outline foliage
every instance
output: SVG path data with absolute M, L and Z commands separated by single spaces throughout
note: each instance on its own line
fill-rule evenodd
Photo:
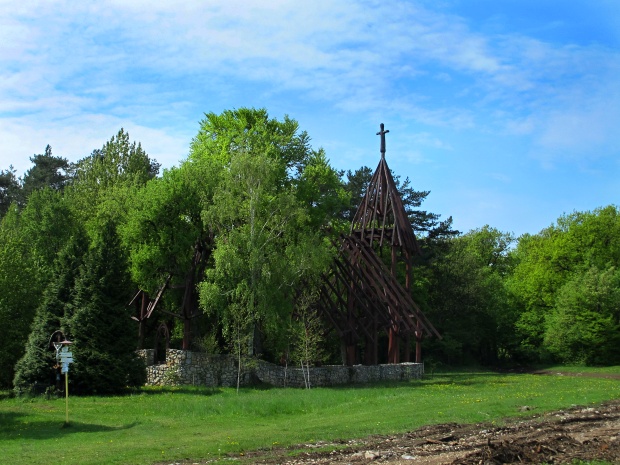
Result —
M 321 273 L 329 266 L 334 252 L 330 239 L 347 229 L 373 173 L 368 166 L 341 174 L 333 169 L 323 150 L 311 148 L 309 137 L 292 118 L 274 119 L 263 109 L 243 108 L 205 115 L 186 160 L 158 177 L 159 165 L 122 129 L 93 154 L 72 165 L 46 147 L 45 153 L 31 156 L 32 168 L 20 180 L 12 167 L 0 172 L 0 312 L 7 342 L 0 349 L 0 385 L 8 388 L 13 378 L 20 386 L 47 379 L 48 360 L 40 357 L 46 333 L 65 323 L 78 339 L 83 328 L 90 335 L 103 324 L 129 335 L 134 329 L 125 306 L 136 285 L 153 295 L 167 281 L 168 287 L 158 307 L 160 320 L 173 314 L 185 320 L 172 330 L 185 343 L 190 330 L 197 339 L 208 333 L 210 349 L 226 343 L 241 359 L 254 353 L 276 362 L 289 355 L 292 326 L 297 340 L 296 362 L 306 365 L 320 359 L 323 333 L 298 290 L 315 295 Z M 617 363 L 620 326 L 618 294 L 620 274 L 620 211 L 614 206 L 564 215 L 548 228 L 517 239 L 488 225 L 459 236 L 450 219 L 421 209 L 430 192 L 413 190 L 410 180 L 393 176 L 422 249 L 413 274 L 412 294 L 444 339 L 424 341 L 426 353 L 443 362 L 518 363 L 553 361 L 593 364 Z M 68 252 L 66 246 L 85 232 L 92 244 L 86 263 L 78 268 L 80 251 Z M 95 354 L 86 344 L 82 357 L 109 363 L 102 354 Z M 102 369 L 90 374 L 82 365 L 80 377 L 101 376 Z M 100 262 L 115 270 L 115 281 Z M 100 305 L 111 307 L 111 312 L 96 312 Z M 194 317 L 204 311 L 206 315 L 198 325 Z M 111 319 L 101 322 L 99 313 L 109 314 Z M 13 369 L 26 350 L 15 377 Z M 403 277 L 404 264 L 398 263 L 397 272 Z M 129 381 L 114 380 L 114 389 Z M 291 315 L 302 316 L 291 326 Z M 79 268 L 78 285 L 71 284 Z M 107 246 L 102 237 L 114 238 Z
M 349 193 L 343 184 L 338 173 L 331 167 L 323 149 L 308 153 L 304 166 L 296 182 L 296 195 L 308 217 L 308 226 L 315 229 L 328 228 L 334 232 L 345 231 L 349 227 L 348 223 L 340 218 L 342 210 L 351 202 Z
M 11 164 L 8 169 L 0 171 L 0 218 L 2 218 L 7 212 L 13 203 L 21 202 L 21 186 L 19 180 L 15 175 L 16 171 Z
M 162 177 L 151 181 L 138 192 L 128 214 L 126 223 L 120 226 L 123 242 L 130 252 L 131 272 L 134 281 L 142 288 L 153 293 L 162 285 L 167 274 L 172 274 L 174 284 L 180 284 L 185 278 L 193 258 L 194 246 L 197 242 L 206 243 L 208 236 L 201 219 L 201 198 L 205 191 L 201 187 L 201 173 L 182 168 L 175 168 L 165 171 Z
M 24 392 L 36 383 L 43 385 L 54 385 L 56 370 L 52 368 L 55 364 L 55 353 L 50 346 L 50 338 L 55 331 L 60 330 L 67 335 L 65 322 L 67 317 L 66 312 L 72 300 L 75 281 L 87 244 L 83 235 L 77 234 L 68 243 L 61 252 L 55 264 L 53 278 L 46 287 L 41 304 L 37 309 L 25 349 L 25 354 L 16 365 L 13 385 L 18 392 Z
M 192 141 L 188 162 L 211 163 L 215 166 L 222 168 L 227 166 L 233 154 L 240 153 L 260 153 L 266 157 L 280 162 L 280 172 L 277 177 L 284 182 L 292 180 L 287 173 L 296 178 L 303 169 L 309 150 L 309 138 L 306 132 L 298 132 L 298 123 L 286 115 L 281 122 L 273 118 L 269 118 L 267 111 L 263 109 L 240 108 L 236 110 L 227 110 L 220 114 L 208 113 L 201 122 L 199 132 Z
M 324 349 L 324 335 L 325 331 L 324 324 L 320 317 L 315 310 L 317 295 L 316 291 L 312 287 L 302 290 L 297 300 L 296 307 L 296 311 L 291 320 L 291 335 L 293 346 L 291 357 L 292 361 L 299 363 L 303 372 L 305 385 L 307 389 L 311 389 L 312 383 L 310 376 L 310 366 L 318 362 L 322 362 L 326 356 Z
M 448 363 L 461 363 L 473 360 L 487 364 L 492 364 L 512 356 L 514 351 L 513 328 L 517 317 L 505 285 L 505 278 L 510 274 L 512 267 L 510 252 L 510 245 L 515 241 L 510 233 L 503 233 L 494 228 L 486 226 L 446 242 L 447 252 L 439 257 L 432 268 L 432 277 L 428 316 L 443 336 L 443 341 L 428 341 L 431 351 L 436 352 L 436 356 Z
M 232 327 L 237 335 L 242 326 L 252 327 L 260 321 L 269 324 L 266 320 L 273 315 L 273 305 L 282 302 L 284 296 L 278 290 L 286 280 L 287 266 L 283 252 L 288 240 L 294 237 L 290 228 L 294 228 L 298 222 L 296 215 L 303 213 L 294 205 L 294 198 L 289 194 L 278 195 L 274 173 L 278 168 L 274 162 L 257 155 L 242 154 L 232 160 L 228 178 L 222 183 L 220 193 L 205 214 L 207 221 L 212 223 L 218 232 L 216 239 L 216 247 L 213 255 L 214 266 L 206 275 L 219 289 L 219 293 L 226 295 L 231 311 L 221 314 L 225 333 Z M 204 287 L 208 291 L 214 288 Z
M 576 275 L 559 290 L 553 311 L 546 315 L 544 343 L 546 347 L 559 361 L 567 363 L 601 364 L 618 363 L 620 359 L 618 351 L 620 344 L 620 273 L 614 266 L 602 271 L 593 267 L 584 273 Z
M 201 303 L 207 313 L 216 314 L 224 335 L 234 345 L 237 355 L 263 353 L 262 340 L 268 340 L 271 353 L 279 356 L 284 350 L 288 317 L 292 310 L 294 289 L 304 280 L 321 272 L 328 264 L 332 252 L 319 229 L 327 225 L 335 212 L 339 212 L 346 197 L 339 183 L 337 173 L 330 168 L 323 153 L 310 151 L 306 133 L 297 133 L 297 122 L 286 118 L 281 122 L 269 118 L 264 110 L 242 109 L 220 115 L 208 115 L 195 139 L 188 163 L 212 166 L 216 182 L 213 198 L 203 203 L 203 220 L 212 230 L 215 236 L 212 265 L 206 272 L 205 281 L 200 285 Z
M 139 143 L 134 142 L 130 143 L 129 135 L 122 127 L 118 133 L 103 145 L 101 149 L 94 150 L 91 155 L 81 160 L 77 164 L 75 174 L 75 183 L 84 184 L 93 189 L 103 189 L 126 181 L 144 184 L 158 174 L 160 165 L 155 161 L 150 159 Z
M 70 164 L 66 158 L 58 157 L 52 155 L 52 149 L 50 145 L 47 145 L 44 154 L 36 154 L 29 158 L 34 166 L 27 171 L 24 176 L 22 186 L 24 200 L 28 198 L 32 192 L 46 188 L 58 191 L 62 190 L 71 178 L 70 173 Z
M 20 223 L 20 233 L 28 240 L 29 253 L 43 272 L 40 277 L 45 285 L 51 277 L 52 268 L 60 250 L 66 245 L 69 239 L 80 226 L 79 222 L 75 217 L 74 211 L 61 192 L 46 188 L 32 192 L 26 205 L 21 212 Z
M 13 378 L 15 362 L 22 357 L 35 312 L 41 301 L 44 289 L 52 277 L 53 264 L 58 254 L 70 236 L 74 225 L 73 218 L 60 193 L 45 189 L 32 193 L 27 204 L 21 211 L 16 207 L 12 208 L 2 220 L 0 227 L 0 320 L 7 329 L 7 342 L 0 350 L 5 356 L 0 358 L 1 371 L 0 378 L 0 385 L 8 386 Z
M 3 329 L 3 342 L 0 346 L 0 387 L 10 387 L 13 378 L 15 362 L 20 359 L 24 351 L 24 342 L 26 341 L 42 287 L 39 270 L 36 262 L 32 259 L 27 238 L 21 234 L 19 226 L 19 214 L 17 209 L 11 209 L 3 219 L 0 225 L 0 319 Z
M 131 284 L 127 270 L 126 262 L 114 224 L 110 221 L 104 224 L 85 258 L 75 285 L 75 294 L 70 307 L 70 317 L 67 322 L 68 331 L 74 343 L 72 347 L 75 362 L 72 366 L 74 381 L 78 392 L 106 394 L 120 392 L 128 386 L 139 386 L 144 380 L 144 366 L 135 353 L 135 327 L 129 324 L 130 315 L 127 306 L 131 291 Z
M 520 238 L 518 245 L 514 252 L 515 268 L 507 283 L 520 308 L 520 317 L 516 324 L 521 340 L 522 351 L 531 358 L 544 361 L 550 357 L 557 356 L 560 343 L 555 337 L 567 337 L 568 328 L 563 332 L 558 332 L 558 323 L 574 321 L 578 313 L 584 312 L 581 323 L 593 326 L 580 331 L 599 333 L 612 331 L 617 324 L 605 309 L 599 314 L 601 318 L 594 318 L 592 305 L 584 305 L 583 299 L 613 299 L 603 282 L 593 285 L 601 277 L 615 274 L 611 269 L 620 266 L 620 213 L 616 207 L 610 206 L 588 212 L 576 212 L 560 217 L 555 224 L 535 235 L 526 235 Z M 607 352 L 600 352 L 596 355 L 592 353 L 582 359 L 596 359 L 598 363 L 609 363 L 602 354 Z M 580 336 L 582 343 L 588 339 Z M 574 358 L 576 353 L 570 353 L 570 357 Z M 577 294 L 584 294 L 578 299 Z
M 160 165 L 155 161 L 150 159 L 139 143 L 129 141 L 129 134 L 121 128 L 118 133 L 105 143 L 101 149 L 94 150 L 90 156 L 84 158 L 76 163 L 73 181 L 67 191 L 68 196 L 75 212 L 94 235 L 98 226 L 110 219 L 118 223 L 122 222 L 138 190 L 157 175 Z

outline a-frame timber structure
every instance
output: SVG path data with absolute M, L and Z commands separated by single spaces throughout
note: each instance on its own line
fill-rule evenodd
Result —
M 378 364 L 379 336 L 387 331 L 388 339 L 387 363 L 400 363 L 401 340 L 405 342 L 402 361 L 410 361 L 410 337 L 414 337 L 416 341 L 415 362 L 421 362 L 421 340 L 424 335 L 441 337 L 411 296 L 413 257 L 421 252 L 385 157 L 385 136 L 386 132 L 382 123 L 378 134 L 381 138 L 380 161 L 353 219 L 349 236 L 340 236 L 339 252 L 329 273 L 324 276 L 319 308 L 337 330 L 343 342 L 346 364 L 351 365 L 362 362 L 368 365 Z M 404 285 L 398 278 L 399 271 L 404 274 Z M 388 266 L 381 257 L 388 254 L 389 258 Z M 363 360 L 360 356 L 360 347 L 363 352 Z
M 178 314 L 164 309 L 159 309 L 162 313 L 183 321 L 183 333 L 182 350 L 190 350 L 192 332 L 190 323 L 193 319 L 203 315 L 203 312 L 199 309 L 196 288 L 196 284 L 203 275 L 207 260 L 211 252 L 211 238 L 204 240 L 196 240 L 193 250 L 193 256 L 183 281 L 177 284 L 170 283 L 173 279 L 173 274 L 169 273 L 157 293 L 155 299 L 151 299 L 145 291 L 139 289 L 127 306 L 135 306 L 137 315 L 130 317 L 139 323 L 138 336 L 138 348 L 142 350 L 144 343 L 146 321 L 150 318 L 158 304 L 164 292 L 168 289 L 178 289 L 183 291 L 182 302 Z M 165 328 L 168 335 L 170 328 Z M 160 332 L 158 329 L 158 337 Z

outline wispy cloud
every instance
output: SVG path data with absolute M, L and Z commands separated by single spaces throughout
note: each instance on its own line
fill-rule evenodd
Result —
M 427 133 L 433 128 L 517 134 L 531 139 L 531 154 L 542 159 L 590 156 L 592 146 L 599 148 L 598 157 L 611 153 L 618 140 L 615 129 L 620 121 L 619 52 L 598 46 L 557 45 L 513 31 L 500 31 L 491 35 L 474 30 L 467 19 L 409 1 L 394 2 L 388 7 L 377 1 L 334 2 L 325 0 L 309 2 L 244 0 L 167 2 L 125 1 L 89 3 L 66 1 L 16 2 L 0 0 L 0 107 L 4 134 L 21 131 L 21 139 L 37 137 L 38 125 L 80 141 L 75 135 L 97 133 L 87 125 L 101 119 L 100 131 L 116 124 L 150 129 L 156 145 L 179 151 L 182 144 L 168 144 L 164 138 L 185 137 L 196 127 L 179 128 L 187 119 L 214 108 L 227 107 L 240 95 L 237 87 L 252 87 L 267 96 L 294 95 L 310 107 L 320 106 L 347 114 L 381 114 L 410 124 L 415 134 Z M 455 146 L 454 141 L 445 139 L 436 146 Z M 15 141 L 11 150 L 18 150 L 20 141 Z M 424 146 L 433 138 L 418 141 Z M 91 142 L 86 135 L 80 142 Z

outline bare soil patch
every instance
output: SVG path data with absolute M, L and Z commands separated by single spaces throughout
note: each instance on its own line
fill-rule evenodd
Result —
M 526 419 L 508 419 L 500 426 L 487 423 L 465 425 L 455 424 L 443 424 L 427 426 L 401 435 L 373 436 L 364 439 L 331 443 L 306 444 L 289 448 L 247 453 L 243 462 L 250 464 L 285 464 L 294 465 L 317 464 L 427 464 L 431 465 L 448 464 L 467 465 L 517 463 L 570 463 L 576 460 L 590 461 L 597 460 L 620 464 L 620 399 L 594 407 L 577 407 L 533 416 Z

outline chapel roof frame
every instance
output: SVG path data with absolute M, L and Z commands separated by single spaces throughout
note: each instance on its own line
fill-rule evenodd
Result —
M 337 246 L 339 252 L 328 273 L 324 274 L 319 305 L 320 310 L 337 330 L 345 348 L 346 363 L 350 365 L 360 362 L 360 346 L 364 346 L 363 363 L 378 364 L 379 335 L 386 330 L 388 334 L 388 363 L 397 363 L 401 361 L 401 338 L 405 342 L 403 361 L 410 361 L 409 342 L 411 335 L 416 339 L 416 363 L 421 361 L 421 340 L 424 335 L 442 337 L 422 311 L 411 295 L 414 256 L 421 254 L 421 250 L 392 175 L 385 159 L 385 136 L 388 132 L 382 123 L 377 134 L 381 136 L 381 158 L 352 221 L 349 235 L 341 235 Z M 390 248 L 390 265 L 385 264 L 378 253 L 385 248 Z M 398 263 L 405 263 L 405 281 L 404 286 L 398 279 Z

